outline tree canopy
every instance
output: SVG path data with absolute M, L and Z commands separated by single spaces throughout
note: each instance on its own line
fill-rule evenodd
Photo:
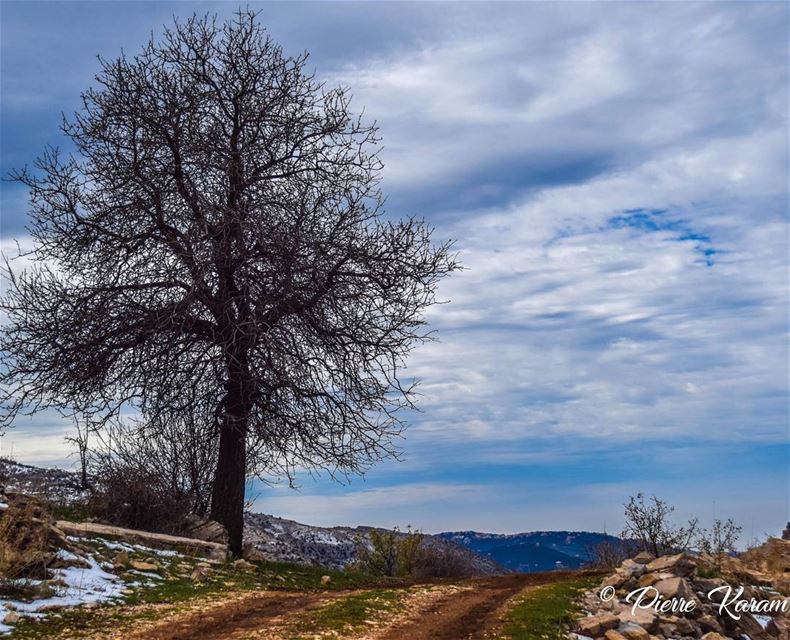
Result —
M 196 16 L 165 31 L 134 56 L 102 61 L 94 86 L 83 93 L 83 109 L 64 121 L 63 130 L 77 149 L 69 158 L 50 147 L 34 165 L 13 175 L 30 189 L 30 231 L 35 243 L 35 267 L 9 276 L 9 285 L 1 304 L 8 317 L 1 334 L 4 425 L 10 424 L 18 413 L 52 406 L 102 419 L 133 409 L 146 424 L 184 423 L 187 415 L 220 432 L 211 514 L 229 528 L 233 550 L 240 550 L 244 481 L 247 473 L 287 473 L 296 466 L 355 472 L 392 449 L 392 438 L 403 426 L 400 410 L 412 405 L 411 387 L 399 378 L 410 349 L 431 336 L 421 315 L 435 300 L 437 282 L 458 267 L 450 243 L 433 244 L 431 229 L 420 219 L 389 220 L 384 214 L 377 128 L 352 114 L 348 89 L 327 87 L 306 70 L 307 56 L 289 57 L 268 36 L 255 13 L 243 10 L 228 22 Z

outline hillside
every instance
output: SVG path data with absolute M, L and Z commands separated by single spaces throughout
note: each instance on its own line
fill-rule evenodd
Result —
M 253 544 L 268 561 L 320 566 L 332 569 L 342 569 L 355 560 L 358 543 L 367 539 L 372 527 L 318 527 L 262 513 L 245 513 L 244 540 Z M 86 492 L 79 490 L 77 474 L 63 469 L 49 469 L 26 465 L 0 458 L 0 484 L 11 490 L 33 495 L 58 504 L 74 504 L 87 496 Z M 452 550 L 464 557 L 476 575 L 490 575 L 503 572 L 503 568 L 491 557 L 482 555 L 467 547 L 437 536 L 426 536 L 426 543 Z
M 266 559 L 274 561 L 316 565 L 337 569 L 343 568 L 355 560 L 358 543 L 366 540 L 372 527 L 318 527 L 261 513 L 246 513 L 245 518 L 245 541 L 253 543 Z M 486 575 L 501 573 L 503 569 L 492 557 L 481 554 L 465 546 L 438 536 L 426 536 L 425 543 L 455 549 L 460 553 L 473 565 L 476 575 Z
M 619 542 L 618 538 L 605 534 L 593 532 L 553 531 L 539 531 L 514 534 L 497 534 L 469 531 L 439 533 L 439 537 L 463 546 L 470 550 L 490 558 L 509 570 L 526 572 L 545 571 L 561 568 L 566 569 L 574 569 L 583 566 L 589 559 L 591 549 L 602 542 L 607 541 L 613 543 Z

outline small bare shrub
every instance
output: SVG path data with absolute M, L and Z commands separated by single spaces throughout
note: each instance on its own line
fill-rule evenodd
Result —
M 625 505 L 625 524 L 621 537 L 634 540 L 640 545 L 641 549 L 648 551 L 656 556 L 688 549 L 697 532 L 698 519 L 688 520 L 687 526 L 682 527 L 675 526 L 670 519 L 675 509 L 665 501 L 653 495 L 648 501 L 641 492 L 631 497 Z
M 605 540 L 588 548 L 587 553 L 589 560 L 587 564 L 588 568 L 609 570 L 619 566 L 624 560 L 633 556 L 638 552 L 637 545 L 630 541 L 625 540 L 617 542 L 609 540 Z
M 420 531 L 408 529 L 406 534 L 395 528 L 387 531 L 371 530 L 368 544 L 364 542 L 359 543 L 357 555 L 357 568 L 366 573 L 377 576 L 406 577 L 421 579 L 445 577 L 464 577 L 474 575 L 476 570 L 471 554 L 454 545 L 427 538 Z
M 358 544 L 357 563 L 360 570 L 375 576 L 400 577 L 409 576 L 414 572 L 423 538 L 423 534 L 418 531 L 409 530 L 404 534 L 396 527 L 391 530 L 371 530 L 369 537 L 369 545 L 362 541 Z
M 716 558 L 722 554 L 734 552 L 736 543 L 743 528 L 736 524 L 732 517 L 724 521 L 716 517 L 710 530 L 706 529 L 701 529 L 698 535 L 697 542 L 700 551 L 710 554 Z
M 478 573 L 470 553 L 450 543 L 434 544 L 424 543 L 419 550 L 417 562 L 411 575 L 418 579 L 441 578 L 452 578 L 469 577 Z
M 191 505 L 188 495 L 182 494 L 154 472 L 139 466 L 116 465 L 106 469 L 96 490 L 92 513 L 101 519 L 118 526 L 129 528 L 177 535 L 183 533 Z

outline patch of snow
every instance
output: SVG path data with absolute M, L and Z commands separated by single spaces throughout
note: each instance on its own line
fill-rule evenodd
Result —
M 96 603 L 105 602 L 120 598 L 126 586 L 118 576 L 104 571 L 93 557 L 89 555 L 84 558 L 89 564 L 89 568 L 69 567 L 52 571 L 54 579 L 60 579 L 66 586 L 60 588 L 56 595 L 48 598 L 25 602 L 9 600 L 0 600 L 0 610 L 4 609 L 9 602 L 22 615 L 35 617 L 45 607 L 71 607 L 78 606 L 88 603 Z M 13 630 L 12 626 L 0 624 L 0 633 L 5 634 Z
M 111 550 L 133 552 L 135 548 L 130 545 L 124 543 L 116 542 L 110 540 L 97 538 L 88 539 L 90 542 L 100 544 L 107 548 Z
M 770 616 L 759 614 L 753 614 L 753 616 L 758 623 L 760 624 L 763 629 L 766 629 L 771 620 Z
M 161 557 L 182 557 L 182 554 L 174 550 L 166 549 L 149 549 L 142 547 L 144 549 L 149 552 Z
M 90 538 L 89 542 L 102 545 L 107 548 L 114 551 L 125 551 L 129 553 L 137 551 L 148 554 L 163 557 L 182 557 L 182 554 L 175 550 L 169 549 L 158 549 L 149 547 L 139 544 L 131 544 L 115 541 L 108 540 L 103 538 Z
M 163 577 L 159 575 L 154 573 L 141 571 L 133 569 L 127 571 L 127 573 L 148 578 L 153 579 L 163 580 Z
M 78 561 L 81 559 L 77 555 L 65 549 L 59 549 L 56 555 L 56 557 L 62 560 L 69 561 Z

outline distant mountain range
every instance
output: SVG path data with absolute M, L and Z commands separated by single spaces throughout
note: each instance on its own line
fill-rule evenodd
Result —
M 575 569 L 588 562 L 590 549 L 604 541 L 619 543 L 619 538 L 605 534 L 590 532 L 544 531 L 514 534 L 496 534 L 471 531 L 441 533 L 425 537 L 428 543 L 462 548 L 478 574 L 494 574 L 503 570 L 525 572 L 550 571 L 558 568 Z M 245 538 L 271 559 L 340 568 L 354 561 L 360 539 L 365 539 L 369 534 L 371 527 L 317 527 L 259 513 L 246 513 L 245 518 Z M 35 467 L 0 458 L 0 482 L 10 489 L 41 496 L 50 500 L 67 504 L 87 497 L 89 493 L 79 490 L 77 474 L 70 471 Z
M 619 538 L 607 534 L 592 532 L 541 531 L 513 534 L 495 534 L 470 531 L 439 533 L 439 537 L 463 546 L 479 554 L 490 558 L 505 568 L 512 571 L 527 572 L 547 571 L 560 568 L 571 569 L 579 568 L 589 561 L 591 549 L 605 541 L 615 544 L 620 542 Z

